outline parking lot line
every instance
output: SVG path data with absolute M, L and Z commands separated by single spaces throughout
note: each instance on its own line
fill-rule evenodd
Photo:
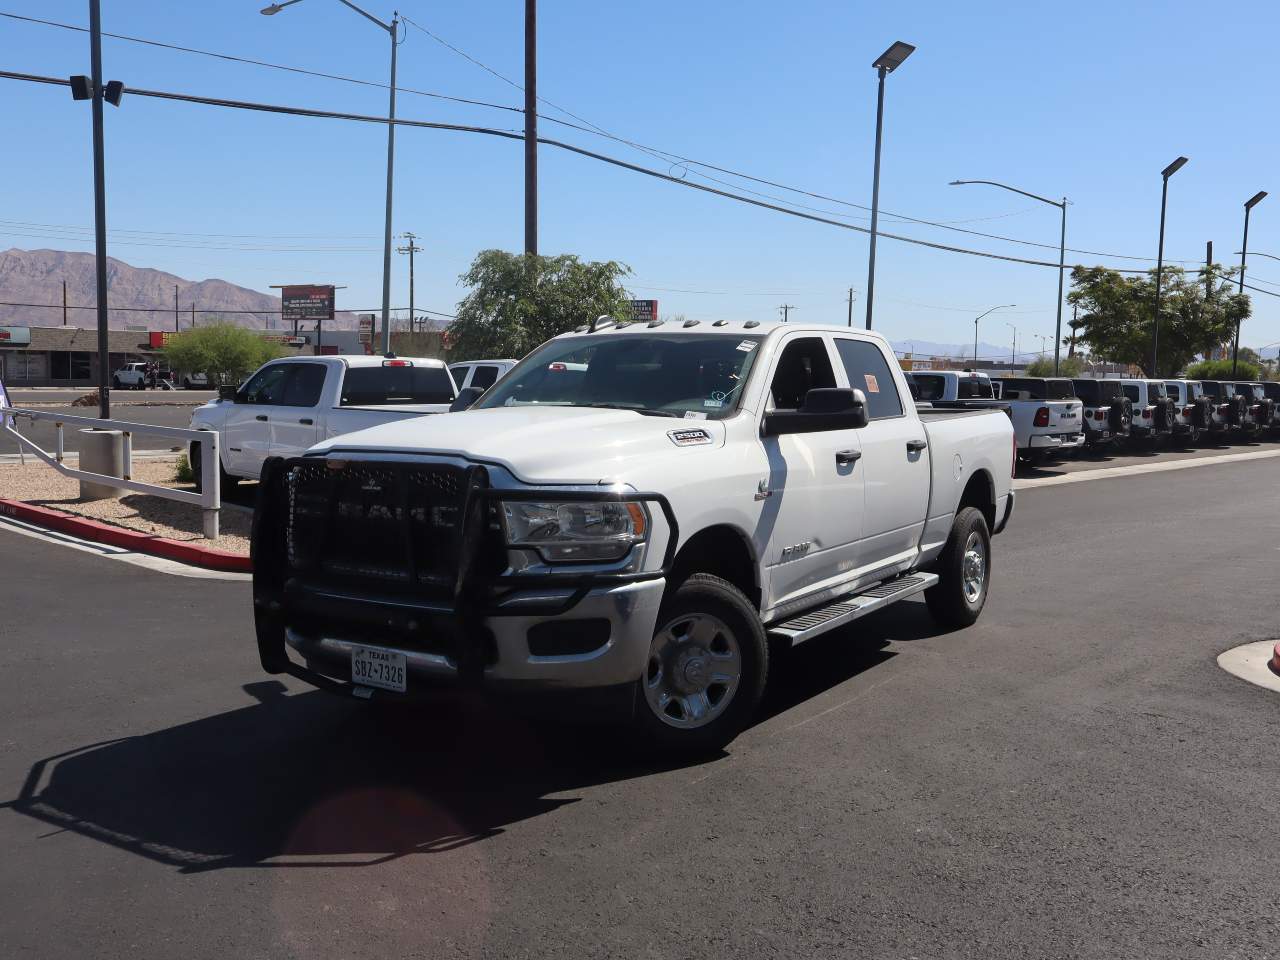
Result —
M 1144 463 L 1079 471 L 1052 477 L 1015 479 L 1013 485 L 1015 490 L 1029 489 L 1095 480 L 1186 469 L 1210 465 L 1258 460 L 1280 457 L 1280 450 L 1264 450 L 1171 461 Z

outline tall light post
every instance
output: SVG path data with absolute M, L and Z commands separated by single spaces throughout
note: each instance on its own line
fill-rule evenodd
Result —
M 1249 221 L 1251 209 L 1268 195 L 1266 191 L 1260 191 L 1244 203 L 1245 214 L 1241 258 L 1241 264 L 1239 282 L 1239 293 L 1243 296 L 1247 254 Z M 1235 378 L 1237 372 L 1239 341 L 1241 321 L 1238 320 L 1233 341 L 1232 362 L 1232 377 Z
M 1006 325 L 1012 329 L 1013 333 L 1013 338 L 1011 352 L 1011 372 L 1014 367 L 1016 367 L 1017 343 L 1017 328 L 1012 322 L 1006 322 Z
M 1164 235 L 1165 231 L 1168 179 L 1187 162 L 1188 158 L 1180 156 L 1161 171 L 1162 181 L 1162 191 L 1157 268 L 1155 286 L 1155 310 L 1153 336 L 1153 354 L 1151 375 L 1158 378 L 1158 339 L 1160 323 L 1161 293 Z
M 870 234 L 868 278 L 866 305 L 866 330 L 872 329 L 876 248 L 878 225 L 878 207 L 885 81 L 886 75 L 897 69 L 915 50 L 915 46 L 901 41 L 896 41 L 871 65 L 878 71 L 878 84 L 872 207 Z
M 395 122 L 396 82 L 396 68 L 399 26 L 398 12 L 394 12 L 390 23 L 384 22 L 348 0 L 337 0 L 342 4 L 389 33 L 391 45 L 389 108 L 388 117 L 386 199 L 384 241 L 382 296 L 382 353 L 390 353 L 390 326 L 389 322 L 391 269 Z M 262 15 L 272 16 L 302 0 L 286 0 L 280 3 L 273 3 L 259 11 Z
M 1003 305 L 995 306 L 989 309 L 975 318 L 974 322 L 975 326 L 974 343 L 974 362 L 976 367 L 978 361 L 979 321 L 990 313 L 1000 309 L 1016 307 L 1011 304 L 1009 305 Z
M 987 180 L 954 180 L 949 185 L 960 185 L 981 184 L 995 186 L 1045 203 L 1059 208 L 1061 213 L 1060 248 L 1055 336 L 1054 375 L 1059 375 L 1063 294 L 1065 267 L 1065 244 L 1066 214 L 1069 201 L 1064 195 L 1060 202 L 1001 183 Z

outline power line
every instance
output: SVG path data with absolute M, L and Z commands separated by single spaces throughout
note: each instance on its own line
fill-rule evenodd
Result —
M 569 123 L 558 118 L 537 114 L 539 118 L 623 144 L 702 178 L 751 193 L 756 196 L 832 216 L 866 219 L 809 206 L 755 191 L 689 168 L 698 167 L 827 202 L 862 210 L 871 209 L 864 205 L 791 186 L 657 148 L 616 135 L 543 97 L 537 97 L 539 101 L 577 120 L 579 124 Z M 110 38 L 217 59 L 388 90 L 389 84 L 297 67 L 122 34 L 103 33 Z M 1002 241 L 1046 249 L 1057 249 L 1054 245 L 961 228 L 953 224 L 1002 218 L 1026 211 L 1022 210 L 990 217 L 955 221 L 936 221 L 885 211 L 881 215 L 900 220 Z M 521 85 L 402 14 L 401 19 L 460 56 L 518 90 L 524 90 Z M 447 101 L 523 114 L 523 109 L 513 106 L 397 86 L 396 91 Z M 0 17 L 78 32 L 87 32 L 86 27 L 0 11 Z M 1069 248 L 1070 252 L 1116 259 L 1149 260 L 1154 258 L 1115 254 Z M 1186 264 L 1198 261 L 1169 261 Z
M 254 310 L 240 310 L 216 308 L 203 308 L 195 307 L 197 313 L 209 313 L 239 315 L 250 315 L 275 314 L 280 312 L 281 307 L 277 306 Z M 125 307 L 108 305 L 108 310 L 112 312 L 173 313 L 173 306 L 148 308 L 144 307 Z M 0 306 L 11 307 L 63 309 L 63 303 L 47 304 L 0 301 Z M 335 312 L 339 313 L 374 313 L 380 311 L 381 307 L 373 308 L 345 308 Z M 418 312 L 451 319 L 457 319 L 455 315 L 439 311 L 416 307 Z M 66 309 L 95 310 L 97 305 L 81 305 L 67 304 Z M 394 311 L 407 311 L 407 307 L 393 308 Z
M 237 100 L 138 88 L 126 88 L 131 95 L 152 98 L 303 117 L 334 119 L 379 124 L 394 123 L 401 126 L 471 133 L 519 141 L 525 139 L 522 132 L 479 126 L 397 118 L 393 121 L 385 117 Z M 539 137 L 538 142 L 650 177 L 772 211 L 861 233 L 871 233 L 866 228 L 698 183 L 555 139 Z M 934 249 L 1007 262 L 1058 269 L 1059 263 L 971 249 L 879 231 L 882 238 Z M 69 87 L 69 80 L 10 71 L 0 71 L 1 78 Z M 1108 268 L 1120 273 L 1147 274 L 1147 270 Z

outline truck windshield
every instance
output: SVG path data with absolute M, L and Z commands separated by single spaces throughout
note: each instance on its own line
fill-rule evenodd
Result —
M 449 404 L 456 395 L 453 382 L 447 369 L 442 366 L 360 366 L 347 369 L 342 383 L 341 406 L 381 406 L 399 404 Z
M 762 336 L 637 333 L 591 334 L 550 341 L 525 359 L 478 402 L 473 409 L 533 405 L 617 408 L 658 416 L 722 419 L 735 411 Z

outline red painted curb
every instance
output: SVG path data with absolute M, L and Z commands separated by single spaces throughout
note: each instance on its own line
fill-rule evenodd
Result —
M 1280 643 L 1277 643 L 1274 648 L 1272 658 L 1268 665 L 1271 670 L 1278 675 L 1280 675 Z
M 0 515 L 8 515 L 44 527 L 68 533 L 84 539 L 120 547 L 210 569 L 229 572 L 252 572 L 250 557 L 223 551 L 210 549 L 193 544 L 124 529 L 94 520 L 23 502 L 0 498 Z

